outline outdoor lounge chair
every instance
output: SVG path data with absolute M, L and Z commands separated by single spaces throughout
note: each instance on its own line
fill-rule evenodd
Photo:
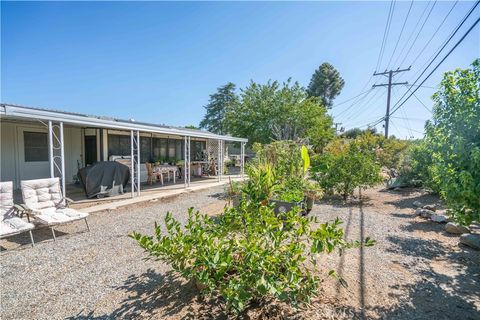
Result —
M 23 211 L 23 208 L 17 205 L 14 205 L 13 198 L 13 184 L 11 180 L 7 182 L 0 182 L 0 238 L 3 238 L 29 231 L 31 241 L 33 247 L 34 243 L 32 232 L 35 226 L 32 224 L 23 220 L 22 218 L 16 215 Z
M 54 240 L 56 240 L 54 226 L 65 224 L 75 221 L 84 220 L 86 224 L 88 231 L 90 231 L 89 226 L 87 221 L 88 213 L 84 213 L 67 207 L 68 203 L 74 201 L 62 196 L 59 178 L 48 178 L 46 179 L 26 180 L 21 182 L 22 194 L 25 208 L 28 214 L 34 218 L 33 223 L 36 224 L 48 225 L 51 229 Z

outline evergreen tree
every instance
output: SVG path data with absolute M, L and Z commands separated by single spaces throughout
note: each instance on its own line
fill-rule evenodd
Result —
M 206 114 L 203 119 L 200 123 L 200 128 L 205 129 L 213 133 L 220 134 L 227 134 L 228 132 L 225 121 L 225 115 L 228 109 L 233 107 L 238 101 L 238 97 L 235 93 L 235 84 L 230 82 L 218 88 L 216 93 L 210 95 L 209 103 L 204 107 L 206 110 Z
M 322 63 L 319 67 L 314 73 L 311 78 L 309 85 L 307 89 L 307 93 L 309 97 L 318 97 L 326 108 L 331 108 L 333 104 L 333 100 L 339 95 L 344 86 L 344 81 L 337 70 L 329 63 Z

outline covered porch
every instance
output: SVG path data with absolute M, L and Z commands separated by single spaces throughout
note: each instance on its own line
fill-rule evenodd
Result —
M 11 130 L 13 139 L 24 144 L 12 146 L 12 151 L 17 153 L 13 171 L 8 168 L 8 163 L 14 161 L 2 161 L 2 171 L 21 172 L 12 178 L 2 176 L 2 181 L 13 179 L 18 189 L 21 180 L 52 177 L 60 178 L 63 193 L 74 200 L 78 206 L 85 207 L 138 197 L 183 190 L 217 184 L 227 181 L 229 176 L 236 180 L 244 176 L 245 150 L 246 139 L 217 135 L 206 131 L 150 124 L 124 120 L 10 105 L 1 105 L 0 113 L 2 124 L 7 123 L 15 128 Z M 128 167 L 130 178 L 128 184 L 123 188 L 123 194 L 102 198 L 87 198 L 76 174 L 79 169 L 107 161 L 118 161 Z M 149 179 L 147 163 L 159 166 L 168 166 L 176 169 L 175 179 L 165 180 L 163 184 Z M 36 166 L 35 174 L 27 176 L 18 161 Z M 32 135 L 37 146 L 29 147 L 27 141 Z M 37 148 L 45 143 L 45 158 L 41 158 L 43 150 Z M 228 154 L 229 146 L 240 154 Z M 33 161 L 28 162 L 27 156 L 31 157 Z M 17 126 L 29 128 L 20 130 Z

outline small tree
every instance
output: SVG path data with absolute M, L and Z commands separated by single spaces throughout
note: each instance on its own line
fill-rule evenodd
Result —
M 238 102 L 238 98 L 235 92 L 235 84 L 230 82 L 218 88 L 216 93 L 210 95 L 209 103 L 205 106 L 206 112 L 204 118 L 200 123 L 200 127 L 214 133 L 219 134 L 228 134 L 228 129 L 225 120 L 225 116 L 228 109 L 233 107 Z
M 315 178 L 323 189 L 330 193 L 340 193 L 345 199 L 354 192 L 355 188 L 365 188 L 373 186 L 381 181 L 380 172 L 380 166 L 375 160 L 374 151 L 364 148 L 358 139 L 349 141 L 337 139 L 331 142 L 325 149 L 324 153 L 320 155 L 316 158 L 312 169 L 315 174 Z
M 340 93 L 344 85 L 344 81 L 337 70 L 330 64 L 325 62 L 319 66 L 312 76 L 308 87 L 307 92 L 310 97 L 318 97 L 322 102 L 325 107 L 329 108 L 333 105 L 333 101 Z

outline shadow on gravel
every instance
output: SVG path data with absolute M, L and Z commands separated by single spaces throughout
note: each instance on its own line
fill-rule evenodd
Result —
M 31 241 L 30 236 L 28 232 L 23 233 L 11 236 L 1 240 L 11 242 L 16 244 L 8 244 L 4 247 L 5 246 L 0 245 L 0 251 L 2 252 L 7 250 L 11 250 L 12 247 L 19 248 L 19 246 L 31 247 Z M 44 228 L 38 228 L 33 230 L 32 232 L 35 244 L 46 241 L 53 241 L 53 237 L 52 234 L 51 229 L 43 227 Z M 69 233 L 63 232 L 59 230 L 55 229 L 55 234 L 57 238 L 57 241 L 63 239 L 61 238 L 65 236 L 71 234 Z M 84 230 L 80 230 L 73 232 L 75 234 L 84 232 Z
M 221 315 L 217 319 L 226 319 L 221 312 L 218 301 L 211 300 L 207 301 L 202 300 L 202 296 L 198 294 L 197 288 L 191 283 L 187 283 L 171 272 L 160 274 L 149 268 L 145 273 L 139 276 L 133 274 L 126 280 L 124 285 L 116 288 L 126 296 L 120 303 L 119 307 L 108 314 L 95 315 L 95 310 L 87 311 L 83 310 L 77 315 L 66 318 L 71 320 L 102 319 L 117 319 L 170 318 L 176 315 L 184 319 L 204 319 L 211 318 L 212 313 Z M 158 309 L 163 311 L 161 315 L 157 314 Z M 198 308 L 192 308 L 196 304 Z
M 335 208 L 348 208 L 357 207 L 360 205 L 364 207 L 370 207 L 374 205 L 370 202 L 371 198 L 365 195 L 360 198 L 356 197 L 352 199 L 352 198 L 345 200 L 340 196 L 327 196 L 321 199 L 322 200 L 315 201 L 315 204 L 319 204 L 330 205 L 334 207 Z
M 420 280 L 413 284 L 396 284 L 390 287 L 392 292 L 401 292 L 397 294 L 391 294 L 392 298 L 398 299 L 399 303 L 391 308 L 378 307 L 374 309 L 381 319 L 478 319 L 480 313 L 473 301 L 477 301 L 480 294 L 480 252 L 461 247 L 460 250 L 454 250 L 438 241 L 416 238 L 392 236 L 387 238 L 393 245 L 389 252 L 417 257 L 421 263 L 426 263 L 430 267 L 419 271 L 421 276 Z M 403 264 L 405 268 L 416 268 L 416 265 Z
M 398 199 L 400 200 L 390 201 L 386 201 L 385 204 L 389 204 L 394 206 L 399 209 L 411 208 L 414 209 L 413 204 L 413 202 L 418 201 L 425 205 L 428 204 L 433 204 L 437 203 L 439 199 L 437 195 L 431 194 L 424 194 L 413 197 L 405 198 Z M 403 196 L 408 196 L 408 194 L 399 193 Z

